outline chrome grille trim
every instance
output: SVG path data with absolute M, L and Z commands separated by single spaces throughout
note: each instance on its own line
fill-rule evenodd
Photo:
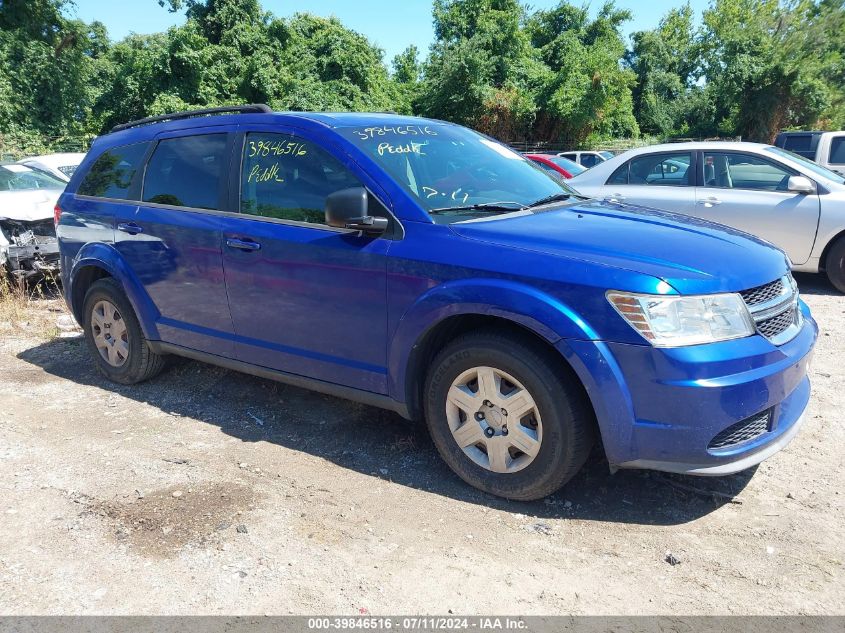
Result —
M 748 290 L 740 293 L 754 321 L 758 333 L 765 337 L 775 345 L 782 345 L 795 337 L 800 330 L 803 321 L 798 304 L 799 292 L 792 275 L 788 274 L 777 280 Z

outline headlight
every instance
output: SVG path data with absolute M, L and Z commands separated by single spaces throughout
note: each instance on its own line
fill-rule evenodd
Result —
M 609 292 L 606 297 L 625 320 L 655 347 L 674 347 L 716 342 L 749 336 L 755 333 L 756 329 L 752 318 L 740 294 L 725 294 L 690 296 L 641 295 L 618 292 Z

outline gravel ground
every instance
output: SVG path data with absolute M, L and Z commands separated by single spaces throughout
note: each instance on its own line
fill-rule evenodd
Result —
M 58 300 L 36 300 L 0 330 L 0 614 L 312 614 L 483 613 L 506 614 L 844 614 L 843 557 L 845 538 L 842 412 L 845 406 L 842 364 L 845 352 L 845 300 L 818 277 L 801 275 L 798 282 L 822 329 L 812 369 L 814 394 L 807 424 L 790 446 L 754 471 L 722 479 L 699 479 L 630 471 L 611 475 L 598 454 L 560 493 L 539 503 L 507 503 L 464 486 L 440 461 L 425 431 L 389 413 L 193 362 L 181 361 L 150 383 L 126 388 L 105 382 L 94 370 L 80 339 L 52 337 L 57 317 L 67 323 Z

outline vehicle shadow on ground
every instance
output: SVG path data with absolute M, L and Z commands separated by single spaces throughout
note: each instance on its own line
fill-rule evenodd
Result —
M 95 370 L 82 339 L 55 339 L 18 353 L 18 357 L 50 374 L 75 383 L 94 386 L 155 407 L 170 414 L 186 418 L 184 424 L 194 424 L 196 420 L 217 426 L 224 432 L 245 442 L 270 442 L 329 460 L 339 466 L 464 502 L 520 513 L 538 519 L 567 518 L 636 524 L 673 525 L 686 523 L 712 512 L 740 494 L 752 476 L 754 469 L 730 477 L 705 479 L 641 471 L 620 471 L 612 476 L 599 448 L 595 451 L 581 472 L 554 496 L 535 502 L 510 502 L 478 491 L 461 482 L 439 458 L 424 425 L 407 422 L 396 414 L 193 361 L 175 359 L 160 377 L 132 387 L 110 383 Z
M 800 273 L 794 273 L 794 277 L 799 287 L 799 292 L 804 295 L 829 296 L 843 295 L 830 282 L 825 274 Z

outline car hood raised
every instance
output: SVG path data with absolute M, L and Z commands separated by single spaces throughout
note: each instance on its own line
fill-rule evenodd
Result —
M 755 237 L 727 227 L 697 219 L 647 208 L 594 201 L 587 201 L 573 205 L 551 207 L 453 224 L 451 229 L 463 237 L 606 266 L 634 271 L 664 280 L 682 294 L 697 294 L 740 291 L 775 280 L 788 270 L 785 255 L 775 247 Z
M 61 190 L 27 190 L 25 191 L 6 191 L 0 192 L 0 218 L 5 218 L 24 221 L 34 221 L 52 218 L 55 206 L 61 194 Z

